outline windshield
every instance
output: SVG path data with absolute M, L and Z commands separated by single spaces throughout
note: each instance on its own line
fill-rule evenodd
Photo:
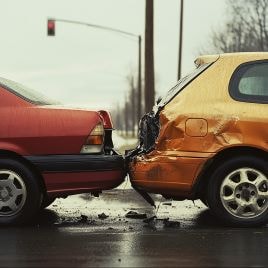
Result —
M 168 103 L 187 85 L 192 81 L 205 70 L 213 63 L 207 63 L 202 65 L 201 65 L 192 72 L 183 78 L 179 80 L 177 84 L 167 92 L 167 93 L 161 100 L 158 104 L 157 107 L 157 109 L 159 109 L 163 107 Z
M 24 99 L 25 100 L 38 105 L 55 105 L 60 103 L 51 99 L 50 99 L 39 92 L 22 85 L 16 82 L 7 79 L 1 78 L 0 79 L 0 86 L 1 86 L 12 93 Z

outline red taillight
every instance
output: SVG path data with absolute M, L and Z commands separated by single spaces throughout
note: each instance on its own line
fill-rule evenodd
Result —
M 102 123 L 100 123 L 95 126 L 95 127 L 91 132 L 87 139 L 85 143 L 82 147 L 80 153 L 86 153 L 84 154 L 93 153 L 101 153 L 103 148 L 104 136 L 104 128 Z
M 113 127 L 113 126 L 110 114 L 107 111 L 101 110 L 97 112 L 100 114 L 100 115 L 103 121 L 103 125 L 105 129 L 112 129 Z

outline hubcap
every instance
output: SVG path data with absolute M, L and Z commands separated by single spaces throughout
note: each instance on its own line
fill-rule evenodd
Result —
M 14 172 L 9 170 L 0 170 L 0 217 L 3 216 L 12 216 L 18 213 L 22 208 L 25 203 L 27 193 L 26 188 L 24 182 L 20 176 Z
M 234 171 L 225 177 L 221 185 L 220 189 L 220 193 L 221 201 L 225 209 L 234 216 L 240 218 L 246 219 L 250 218 L 254 218 L 260 215 L 266 211 L 268 207 L 268 178 L 261 172 L 255 169 L 249 168 L 241 168 Z

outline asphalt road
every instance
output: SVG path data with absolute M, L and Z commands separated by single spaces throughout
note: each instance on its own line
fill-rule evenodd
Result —
M 87 194 L 69 197 L 65 199 L 58 199 L 47 209 L 41 213 L 32 226 L 21 228 L 0 228 L 1 245 L 0 254 L 0 267 L 153 267 L 168 267 L 172 266 L 181 267 L 263 267 L 268 266 L 268 227 L 252 229 L 234 229 L 222 226 L 199 201 L 194 204 L 190 201 L 178 202 L 162 200 L 160 196 L 155 196 L 159 209 L 152 208 L 131 189 L 123 188 L 108 191 L 99 198 L 92 197 Z M 156 214 L 157 218 L 145 224 L 144 219 L 127 218 L 126 214 L 131 211 L 133 217 L 152 217 Z

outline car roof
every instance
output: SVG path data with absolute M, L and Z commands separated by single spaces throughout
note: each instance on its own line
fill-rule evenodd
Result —
M 238 58 L 243 61 L 253 60 L 268 59 L 268 52 L 238 52 L 234 53 L 228 53 L 209 55 L 203 55 L 198 57 L 194 62 L 197 67 L 203 64 L 212 63 L 216 61 L 220 58 L 224 59 L 225 58 Z

